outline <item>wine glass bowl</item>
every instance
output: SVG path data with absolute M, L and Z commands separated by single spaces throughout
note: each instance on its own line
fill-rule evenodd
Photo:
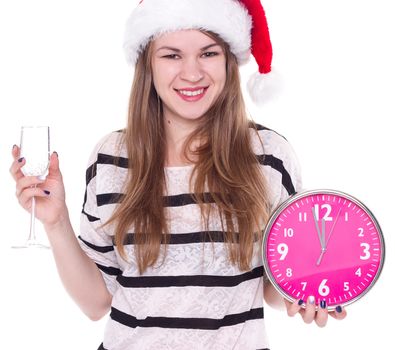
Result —
M 50 147 L 49 126 L 23 126 L 21 130 L 20 153 L 20 157 L 25 159 L 25 165 L 20 169 L 25 176 L 43 176 L 47 175 L 49 165 L 50 153 Z

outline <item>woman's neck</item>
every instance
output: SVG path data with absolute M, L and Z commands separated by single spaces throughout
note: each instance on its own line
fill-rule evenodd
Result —
M 179 121 L 165 116 L 165 130 L 167 149 L 167 154 L 165 164 L 165 166 L 184 166 L 192 163 L 184 157 L 183 150 L 185 141 L 190 134 L 194 131 L 195 127 L 192 123 Z M 198 142 L 193 141 L 192 146 Z M 190 155 L 188 155 L 192 159 L 194 158 Z

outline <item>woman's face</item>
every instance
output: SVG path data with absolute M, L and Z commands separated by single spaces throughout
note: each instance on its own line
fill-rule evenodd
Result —
M 226 79 L 226 61 L 223 49 L 216 41 L 198 30 L 183 30 L 175 32 L 167 33 L 153 41 L 152 62 L 153 81 L 155 88 L 163 103 L 164 115 L 167 119 L 182 119 L 188 121 L 192 121 L 203 115 L 218 97 L 224 87 Z

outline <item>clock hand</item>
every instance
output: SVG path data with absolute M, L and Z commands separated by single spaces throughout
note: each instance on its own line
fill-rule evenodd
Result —
M 333 224 L 327 240 L 325 244 L 325 248 L 326 248 L 330 239 L 334 228 L 336 224 L 339 217 L 340 213 L 342 209 L 343 208 L 340 208 L 334 223 Z
M 328 238 L 325 243 L 325 224 L 324 224 L 322 229 L 323 233 L 322 234 L 324 241 L 324 246 L 318 259 L 316 265 L 319 266 L 325 253 L 327 249 L 328 244 L 338 219 L 342 208 L 340 208 L 335 220 L 331 228 Z
M 322 236 L 318 225 L 318 221 L 315 213 L 314 207 L 312 207 L 312 211 L 315 225 L 318 236 L 320 243 L 322 249 L 324 245 L 325 244 L 323 240 L 322 241 Z
M 325 225 L 326 221 L 323 219 L 321 220 L 322 228 L 322 233 L 321 235 L 323 244 L 322 246 L 321 253 L 316 263 L 317 266 L 319 266 L 326 251 L 325 238 Z

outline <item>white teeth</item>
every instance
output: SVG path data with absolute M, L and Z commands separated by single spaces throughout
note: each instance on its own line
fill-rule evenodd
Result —
M 191 91 L 178 90 L 179 93 L 183 95 L 190 96 L 196 96 L 202 94 L 204 91 L 204 89 L 199 89 L 201 90 Z

